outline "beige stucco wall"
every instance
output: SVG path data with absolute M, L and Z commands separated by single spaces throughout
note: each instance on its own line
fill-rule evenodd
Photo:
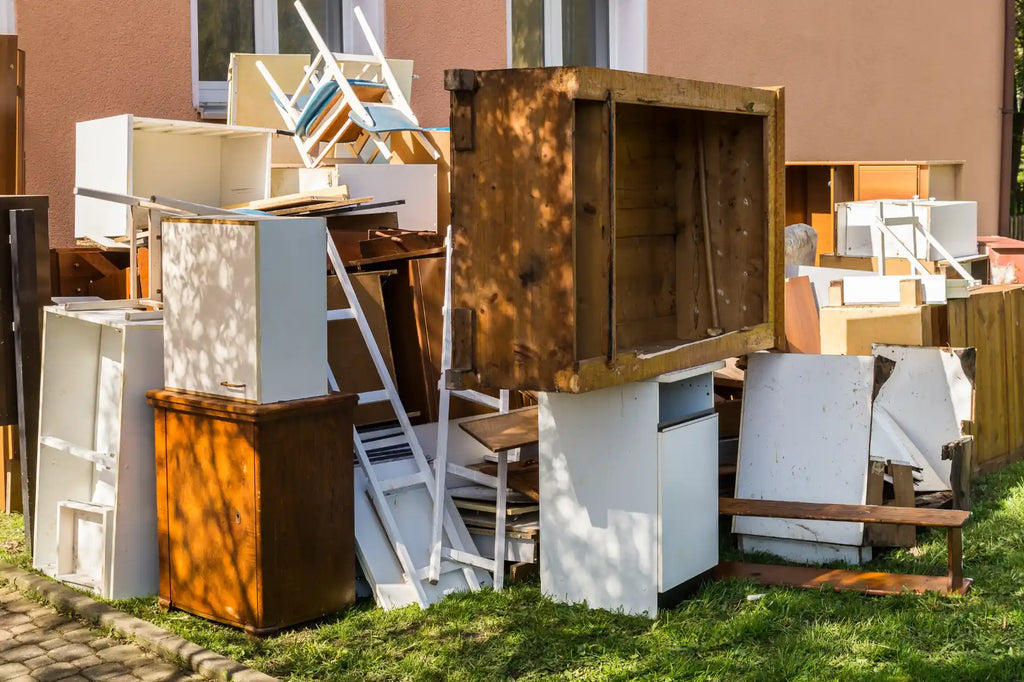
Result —
M 411 104 L 422 126 L 446 127 L 448 123 L 449 95 L 443 88 L 443 72 L 449 68 L 495 69 L 507 66 L 505 3 L 497 0 L 446 0 L 442 2 L 421 0 L 385 0 L 385 51 L 389 56 L 416 60 L 414 70 L 418 77 L 414 82 Z
M 707 2 L 703 0 L 650 0 L 649 5 L 649 72 L 748 85 L 785 85 L 787 160 L 965 160 L 964 197 L 979 201 L 979 230 L 986 235 L 997 231 L 1000 163 L 1004 9 L 1002 0 L 899 0 L 812 0 Z
M 196 118 L 192 104 L 189 1 L 185 0 L 132 0 L 128 3 L 109 0 L 79 0 L 56 2 L 15 0 L 19 45 L 26 53 L 26 181 L 28 193 L 50 195 L 51 246 L 66 246 L 73 242 L 74 133 L 76 121 L 126 113 L 177 119 Z

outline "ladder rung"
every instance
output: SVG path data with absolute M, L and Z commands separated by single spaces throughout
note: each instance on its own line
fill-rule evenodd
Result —
M 363 405 L 384 402 L 388 402 L 390 398 L 386 390 L 378 390 L 363 392 L 358 394 L 359 401 L 358 405 Z
M 463 566 L 458 563 L 449 561 L 441 561 L 439 574 L 444 574 L 462 570 Z M 427 580 L 429 576 L 429 567 L 424 567 L 417 570 L 416 577 L 419 581 Z
M 327 321 L 333 321 L 348 320 L 356 318 L 355 317 L 354 311 L 350 308 L 346 309 L 327 310 Z
M 419 485 L 426 485 L 428 481 L 423 472 L 418 471 L 412 474 L 380 480 L 381 489 L 386 493 L 404 489 Z
M 458 563 L 476 567 L 488 571 L 493 570 L 495 564 L 494 560 L 485 558 L 475 554 L 446 547 L 442 547 L 441 552 L 442 557 Z
M 498 488 L 498 477 L 465 467 L 460 465 L 449 463 L 446 468 L 448 473 L 454 475 L 470 480 L 478 484 L 493 488 Z
M 471 389 L 459 390 L 451 391 L 452 394 L 466 400 L 498 410 L 501 409 L 500 399 Z

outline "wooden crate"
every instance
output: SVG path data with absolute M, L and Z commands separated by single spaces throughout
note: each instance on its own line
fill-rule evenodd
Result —
M 242 627 L 251 634 L 261 635 L 340 610 L 355 600 L 352 411 L 357 399 L 348 393 L 265 405 L 165 391 L 149 391 L 148 400 L 155 407 L 157 518 L 161 606 L 178 608 L 211 619 Z
M 581 392 L 645 378 L 774 346 L 783 336 L 783 289 L 784 137 L 782 89 L 750 88 L 581 67 L 446 72 L 446 87 L 451 91 L 453 268 L 454 340 L 457 361 L 447 383 L 454 388 L 476 383 L 494 388 Z M 698 167 L 699 147 L 704 149 L 714 287 L 709 287 Z M 712 332 L 712 290 L 718 310 L 720 334 Z

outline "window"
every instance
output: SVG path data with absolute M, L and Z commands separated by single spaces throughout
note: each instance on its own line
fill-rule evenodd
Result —
M 14 0 L 0 0 L 0 34 L 16 34 L 14 4 Z
M 508 20 L 508 65 L 514 67 L 577 65 L 605 67 L 643 72 L 646 68 L 646 0 L 506 0 Z
M 314 47 L 291 0 L 191 0 L 192 22 L 192 71 L 194 104 L 209 118 L 222 118 L 226 115 L 227 93 L 226 74 L 231 53 L 286 54 L 314 53 Z M 332 51 L 368 54 L 369 50 L 351 12 L 355 6 L 361 7 L 378 40 L 382 42 L 382 0 L 304 0 L 303 4 Z

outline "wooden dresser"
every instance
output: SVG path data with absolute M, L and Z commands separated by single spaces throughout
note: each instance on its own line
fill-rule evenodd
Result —
M 262 635 L 339 610 L 354 602 L 355 553 L 354 548 L 352 415 L 357 396 L 341 394 L 263 405 L 163 390 L 146 394 L 155 411 L 158 532 L 160 575 L 160 604 L 243 628 L 252 635 Z

